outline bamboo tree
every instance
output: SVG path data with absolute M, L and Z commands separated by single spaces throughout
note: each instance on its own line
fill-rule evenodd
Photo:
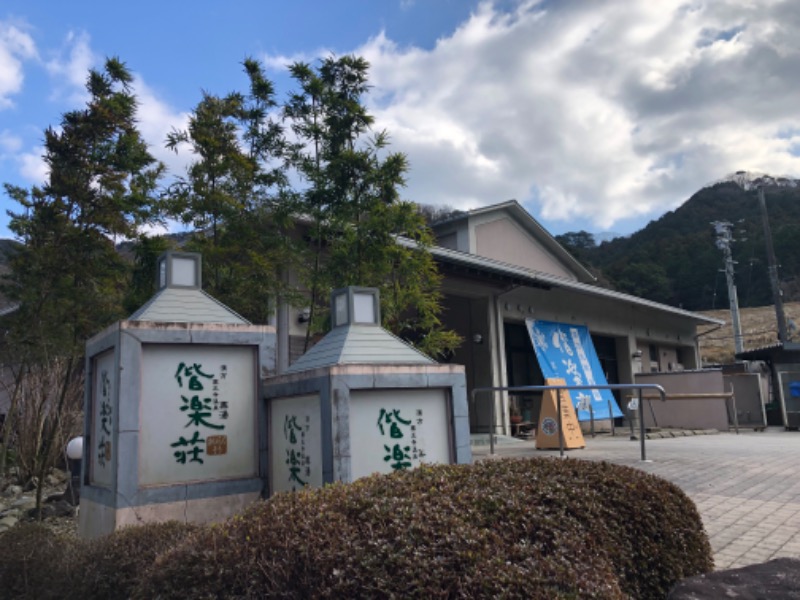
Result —
M 386 327 L 433 355 L 444 354 L 459 344 L 456 333 L 444 330 L 438 317 L 440 310 L 439 276 L 429 250 L 433 236 L 415 205 L 401 200 L 400 195 L 409 166 L 405 154 L 388 152 L 389 135 L 385 132 L 372 133 L 374 119 L 365 108 L 364 97 L 368 89 L 368 62 L 358 56 L 328 57 L 316 68 L 304 63 L 294 63 L 289 69 L 299 88 L 286 103 L 283 113 L 296 138 L 291 155 L 292 166 L 304 186 L 300 191 L 302 213 L 310 222 L 309 235 L 312 246 L 304 281 L 310 293 L 311 321 L 306 337 L 307 349 L 312 333 L 325 329 L 328 297 L 332 288 L 348 285 L 366 285 L 380 288 Z M 396 244 L 396 235 L 408 236 L 416 242 L 416 247 Z
M 274 297 L 293 298 L 286 285 L 282 274 L 296 254 L 287 232 L 292 224 L 292 195 L 288 187 L 283 158 L 285 143 L 282 125 L 273 115 L 277 105 L 273 84 L 265 76 L 258 62 L 248 58 L 243 64 L 250 83 L 248 94 L 235 92 L 222 97 L 206 93 L 192 112 L 186 131 L 174 131 L 167 137 L 167 147 L 177 152 L 182 147 L 188 147 L 196 157 L 183 177 L 170 187 L 167 200 L 170 213 L 195 229 L 187 248 L 203 252 L 206 290 L 254 322 L 266 322 L 274 308 Z

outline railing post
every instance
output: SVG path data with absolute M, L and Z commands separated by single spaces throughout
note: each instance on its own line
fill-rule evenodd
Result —
M 609 399 L 607 402 L 608 407 L 608 411 L 610 422 L 611 431 L 612 437 L 615 437 L 615 426 L 613 412 L 611 402 Z
M 490 439 L 490 455 L 494 455 L 494 447 L 495 413 L 495 393 L 491 394 L 490 419 L 490 429 L 489 433 Z
M 559 442 L 560 458 L 564 458 L 564 439 L 562 427 L 563 426 L 562 419 L 561 403 L 562 399 L 561 388 L 556 388 L 557 400 L 557 416 L 558 428 Z
M 573 390 L 594 390 L 598 389 L 619 390 L 638 390 L 638 413 L 640 429 L 641 461 L 647 462 L 645 445 L 646 439 L 646 429 L 644 421 L 644 401 L 643 392 L 645 388 L 658 391 L 662 401 L 666 401 L 666 394 L 662 386 L 654 384 L 619 384 L 607 385 L 569 386 L 534 386 L 474 388 L 471 393 L 474 402 L 477 398 L 477 392 L 492 392 L 490 412 L 491 421 L 489 434 L 490 438 L 490 454 L 495 455 L 495 431 L 496 405 L 494 394 L 499 391 L 518 392 L 543 391 L 554 391 L 558 393 L 556 406 L 558 414 L 557 421 L 560 457 L 564 458 L 564 450 L 565 440 L 563 430 L 562 407 L 562 392 Z M 631 439 L 635 441 L 633 419 L 629 418 Z M 615 433 L 611 404 L 609 400 L 609 417 L 612 421 L 612 434 Z M 593 407 L 590 403 L 590 419 L 594 419 Z M 628 404 L 626 408 L 629 416 L 634 412 Z M 652 406 L 649 407 L 652 413 Z
M 737 436 L 739 433 L 738 414 L 736 405 L 735 396 L 735 390 L 733 384 L 734 383 L 730 383 L 730 395 L 735 429 Z
M 639 412 L 640 428 L 641 461 L 646 461 L 645 439 L 646 431 L 644 420 L 643 399 L 642 389 L 641 386 L 638 390 L 638 394 L 639 404 L 638 408 Z

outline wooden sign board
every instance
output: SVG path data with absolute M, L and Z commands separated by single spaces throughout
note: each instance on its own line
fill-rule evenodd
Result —
M 544 394 L 541 406 L 536 437 L 536 449 L 560 449 L 558 425 L 557 400 L 557 393 L 561 395 L 561 421 L 563 429 L 563 449 L 576 449 L 585 447 L 585 441 L 578 423 L 577 417 L 568 392 L 564 390 L 547 390 Z M 565 385 L 565 380 L 558 378 L 546 379 L 546 385 Z

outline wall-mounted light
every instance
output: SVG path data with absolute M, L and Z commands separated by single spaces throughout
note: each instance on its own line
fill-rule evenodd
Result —
M 298 323 L 305 323 L 309 321 L 311 312 L 310 307 L 306 307 L 301 310 L 298 315 Z
M 478 333 L 477 333 L 473 335 L 472 339 L 475 344 L 482 344 L 483 340 L 482 335 Z

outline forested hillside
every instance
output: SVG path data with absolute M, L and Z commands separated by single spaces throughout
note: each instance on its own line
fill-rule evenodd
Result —
M 716 236 L 712 221 L 727 221 L 733 224 L 734 241 L 732 248 L 740 306 L 763 306 L 772 302 L 768 276 L 764 231 L 756 188 L 746 190 L 735 182 L 725 182 L 700 190 L 679 208 L 664 215 L 629 237 L 619 238 L 593 246 L 590 235 L 583 232 L 567 234 L 556 238 L 598 275 L 602 284 L 635 295 L 691 310 L 707 310 L 729 306 L 722 251 L 715 244 Z M 763 185 L 784 297 L 787 301 L 800 299 L 800 188 L 793 186 L 797 182 L 783 180 L 782 184 L 771 181 Z

